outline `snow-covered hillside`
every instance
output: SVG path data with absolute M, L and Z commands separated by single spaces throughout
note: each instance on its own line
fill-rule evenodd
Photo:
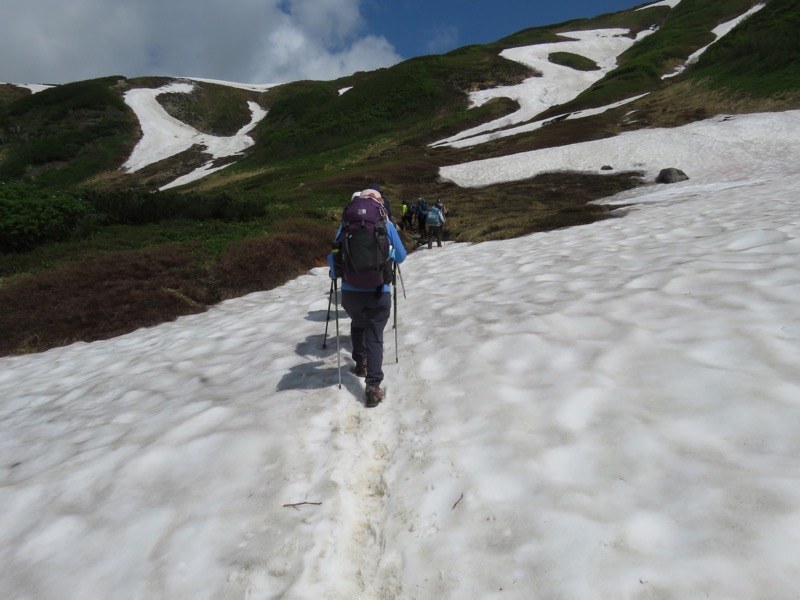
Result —
M 252 599 L 331 600 L 702 598 L 794 600 L 800 596 L 796 574 L 800 552 L 800 313 L 800 222 L 798 215 L 800 160 L 800 110 L 769 114 L 725 116 L 671 130 L 651 130 L 606 140 L 448 167 L 442 174 L 464 185 L 512 179 L 551 169 L 596 167 L 598 154 L 618 167 L 681 167 L 691 179 L 674 185 L 646 185 L 603 201 L 628 205 L 622 218 L 505 241 L 419 249 L 402 266 L 404 289 L 396 305 L 397 329 L 386 334 L 386 401 L 374 410 L 363 407 L 363 381 L 350 374 L 348 320 L 341 308 L 330 307 L 328 270 L 318 268 L 276 289 L 228 301 L 200 314 L 104 341 L 0 360 L 0 597 L 19 599 Z M 337 309 L 341 353 L 335 341 Z
M 402 267 L 407 298 L 399 297 L 397 339 L 387 331 L 387 401 L 374 410 L 362 407 L 363 383 L 348 373 L 348 320 L 340 310 L 343 388 L 339 387 L 332 313 L 327 348 L 322 350 L 329 288 L 326 270 L 317 269 L 275 290 L 228 301 L 207 312 L 110 340 L 0 360 L 0 482 L 0 595 L 9 598 L 365 598 L 673 598 L 788 599 L 800 595 L 795 575 L 800 548 L 800 378 L 796 366 L 800 361 L 800 223 L 797 218 L 800 112 L 710 120 L 719 140 L 731 131 L 726 170 L 704 165 L 704 153 L 682 166 L 692 178 L 681 184 L 644 186 L 615 199 L 633 206 L 623 218 L 506 241 L 416 251 Z M 742 137 L 752 119 L 779 124 L 772 139 Z M 676 156 L 687 155 L 694 138 L 665 135 Z M 614 151 L 642 158 L 642 148 L 623 135 Z

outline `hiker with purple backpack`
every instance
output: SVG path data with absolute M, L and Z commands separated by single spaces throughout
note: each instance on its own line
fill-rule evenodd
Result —
M 337 232 L 333 249 L 328 259 L 333 288 L 337 279 L 341 277 L 342 305 L 351 319 L 352 358 L 355 362 L 354 372 L 358 377 L 365 377 L 366 407 L 376 407 L 384 398 L 385 392 L 381 387 L 384 376 L 382 368 L 384 330 L 390 317 L 392 301 L 393 265 L 404 262 L 407 254 L 395 226 L 388 217 L 380 192 L 373 189 L 366 189 L 345 208 L 342 215 L 342 223 Z

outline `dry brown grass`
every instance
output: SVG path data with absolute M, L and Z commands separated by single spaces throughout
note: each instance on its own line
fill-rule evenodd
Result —
M 272 289 L 304 273 L 310 268 L 326 264 L 326 257 L 330 250 L 336 228 L 319 222 L 302 219 L 293 219 L 286 222 L 279 233 L 258 238 L 248 238 L 232 244 L 228 251 L 216 265 L 216 278 L 222 294 L 226 298 L 236 297 L 256 291 Z
M 204 266 L 184 247 L 175 244 L 145 250 L 111 253 L 102 258 L 69 265 L 59 269 L 13 279 L 0 289 L 0 355 L 42 350 L 78 341 L 90 341 L 112 337 L 143 327 L 154 325 L 184 315 L 198 312 L 217 299 L 213 293 Z
M 630 120 L 624 125 L 624 129 L 648 127 L 674 127 L 722 114 L 743 114 L 757 112 L 783 111 L 800 108 L 800 91 L 782 94 L 767 98 L 756 98 L 743 93 L 737 93 L 720 88 L 712 88 L 703 81 L 689 80 L 675 83 L 651 94 L 627 106 L 627 112 L 635 110 Z
M 473 242 L 518 237 L 529 233 L 585 224 L 615 216 L 609 207 L 589 203 L 631 188 L 640 184 L 639 173 L 618 173 L 606 175 L 565 172 L 541 174 L 533 179 L 472 189 L 464 189 L 451 185 L 443 184 L 425 197 L 434 199 L 440 197 L 449 210 L 449 216 L 445 231 L 446 239 Z
M 141 250 L 110 253 L 98 259 L 69 264 L 63 267 L 36 274 L 5 279 L 0 287 L 0 356 L 39 351 L 76 342 L 106 339 L 175 319 L 180 316 L 204 311 L 208 306 L 224 299 L 279 286 L 316 265 L 323 265 L 335 230 L 331 226 L 312 221 L 294 220 L 286 223 L 279 233 L 232 244 L 226 254 L 215 264 L 199 256 L 196 246 L 172 244 Z

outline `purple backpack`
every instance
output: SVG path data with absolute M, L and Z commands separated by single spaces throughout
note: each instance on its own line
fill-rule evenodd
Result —
M 343 211 L 341 230 L 337 239 L 338 253 L 334 249 L 336 275 L 341 276 L 346 283 L 358 288 L 381 288 L 383 284 L 391 282 L 391 262 L 389 258 L 389 238 L 387 232 L 387 221 L 386 212 L 381 202 L 373 198 L 364 196 L 353 199 Z

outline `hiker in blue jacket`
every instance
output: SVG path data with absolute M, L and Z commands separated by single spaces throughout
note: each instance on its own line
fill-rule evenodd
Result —
M 427 245 L 430 250 L 432 247 L 434 235 L 437 241 L 438 247 L 442 247 L 443 229 L 445 221 L 444 210 L 443 205 L 440 200 L 435 205 L 429 208 L 426 219 L 426 229 Z
M 355 287 L 343 280 L 341 286 L 343 307 L 351 319 L 352 357 L 356 364 L 353 371 L 357 376 L 365 378 L 366 390 L 366 407 L 376 407 L 384 398 L 385 392 L 380 387 L 384 377 L 382 369 L 384 349 L 383 350 L 384 331 L 390 317 L 392 301 L 391 284 L 385 283 L 379 288 L 372 287 L 366 288 Z M 393 223 L 386 219 L 386 229 L 390 247 L 390 259 L 399 264 L 405 260 L 407 252 Z M 361 192 L 361 197 L 369 197 L 382 204 L 381 194 L 372 188 Z M 333 252 L 327 256 L 331 278 L 336 279 Z M 336 235 L 337 240 L 342 229 L 341 225 Z

